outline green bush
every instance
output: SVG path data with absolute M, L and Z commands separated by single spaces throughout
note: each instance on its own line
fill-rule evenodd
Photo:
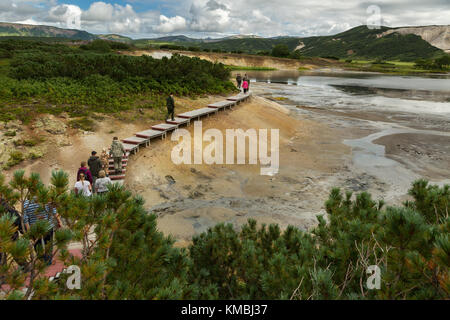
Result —
M 6 132 L 5 131 L 4 136 L 12 137 L 16 136 L 16 131 L 12 130 Z
M 18 151 L 12 151 L 9 155 L 9 159 L 6 165 L 8 169 L 8 167 L 12 167 L 24 161 L 24 156 L 22 152 Z
M 290 51 L 287 45 L 283 44 L 278 44 L 280 45 L 276 45 L 272 50 L 272 56 L 277 57 L 283 57 L 281 58 L 289 57 L 290 53 Z

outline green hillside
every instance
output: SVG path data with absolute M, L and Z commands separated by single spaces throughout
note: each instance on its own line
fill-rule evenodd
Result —
M 55 27 L 39 25 L 31 25 L 11 23 L 4 23 L 0 22 L 0 37 L 45 37 L 62 38 L 82 40 L 90 40 L 98 38 L 94 35 L 85 31 L 78 30 L 72 29 L 64 29 Z
M 432 58 L 443 51 L 431 45 L 420 37 L 415 35 L 402 35 L 395 33 L 381 37 L 377 36 L 391 28 L 383 27 L 379 30 L 370 30 L 365 26 L 361 26 L 333 36 L 304 38 L 300 40 L 306 46 L 299 51 L 306 56 L 335 56 L 341 58 L 360 58 L 393 60 L 412 61 L 422 58 Z
M 113 41 L 127 43 L 132 43 L 133 41 L 133 39 L 128 37 L 115 34 L 104 34 L 102 35 L 97 35 L 97 37 L 103 40 Z
M 291 52 L 303 43 L 304 47 L 300 49 L 300 53 L 305 56 L 312 57 L 334 57 L 348 59 L 376 59 L 410 61 L 414 61 L 420 58 L 429 59 L 437 56 L 443 53 L 443 51 L 431 45 L 419 36 L 410 34 L 408 35 L 403 35 L 396 33 L 384 36 L 379 36 L 384 32 L 392 28 L 384 27 L 377 30 L 368 29 L 366 26 L 360 26 L 342 33 L 331 36 L 322 36 L 302 38 L 257 38 L 225 39 L 214 42 L 207 41 L 201 42 L 189 42 L 171 41 L 170 37 L 164 38 L 164 43 L 160 39 L 146 40 L 146 44 L 154 44 L 152 45 L 171 43 L 187 47 L 194 46 L 204 49 L 215 50 L 219 50 L 227 52 L 239 51 L 252 54 L 264 52 L 271 52 L 276 45 L 285 44 Z M 143 44 L 143 40 L 136 40 L 135 43 Z

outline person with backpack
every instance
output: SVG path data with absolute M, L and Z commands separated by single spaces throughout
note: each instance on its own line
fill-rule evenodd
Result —
M 95 182 L 98 177 L 100 169 L 101 171 L 102 169 L 102 164 L 100 159 L 97 155 L 97 153 L 96 151 L 92 151 L 91 156 L 88 161 L 88 166 L 93 178 L 92 185 L 95 185 Z
M 84 161 L 81 162 L 81 166 L 78 170 L 77 175 L 77 181 L 80 181 L 80 174 L 83 173 L 85 177 L 91 184 L 92 186 L 93 180 L 93 179 L 92 175 L 90 171 L 86 166 L 86 162 Z
M 37 198 L 35 197 L 30 200 L 26 199 L 23 204 L 24 210 L 24 224 L 26 230 L 30 230 L 31 226 L 38 222 L 38 221 L 47 220 L 48 224 L 48 229 L 46 234 L 42 238 L 35 242 L 34 247 L 38 254 L 39 258 L 43 259 L 48 265 L 52 265 L 53 253 L 53 241 L 54 231 L 55 227 L 61 227 L 62 223 L 58 214 L 55 207 L 50 204 L 46 204 L 43 208 L 36 202 Z M 57 225 L 54 224 L 56 219 Z
M 173 95 L 174 94 L 170 93 L 166 101 L 167 110 L 168 110 L 167 118 L 170 118 L 171 116 L 171 120 L 174 121 L 174 116 L 175 104 L 174 100 Z
M 250 86 L 250 80 L 247 74 L 245 74 L 243 80 L 243 81 L 247 81 L 248 86 L 248 90 Z
M 110 155 L 113 157 L 114 161 L 114 169 L 116 174 L 118 174 L 122 173 L 122 157 L 126 155 L 126 151 L 123 145 L 118 139 L 117 137 L 114 137 L 113 140 L 110 150 Z
M 240 73 L 238 73 L 236 77 L 236 80 L 238 89 L 241 89 L 242 79 L 242 77 Z

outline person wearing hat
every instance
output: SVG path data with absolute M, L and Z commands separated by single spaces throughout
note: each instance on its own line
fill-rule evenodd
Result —
M 88 161 L 88 163 L 89 169 L 92 175 L 92 185 L 95 185 L 95 182 L 98 177 L 100 169 L 101 171 L 102 169 L 102 163 L 100 159 L 97 155 L 97 153 L 96 151 L 92 151 L 91 156 Z

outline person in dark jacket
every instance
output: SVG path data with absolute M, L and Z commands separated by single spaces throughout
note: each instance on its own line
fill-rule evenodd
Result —
M 241 89 L 242 79 L 242 77 L 240 73 L 238 75 L 237 73 L 236 80 L 238 89 Z
M 81 161 L 81 166 L 78 170 L 77 175 L 77 181 L 80 181 L 80 173 L 84 173 L 86 180 L 88 180 L 91 184 L 91 186 L 93 182 L 93 178 L 92 175 L 90 171 L 86 166 L 86 162 L 84 160 L 82 163 Z
M 93 178 L 93 185 L 98 177 L 100 169 L 101 171 L 102 169 L 102 163 L 100 159 L 97 155 L 97 153 L 96 151 L 92 151 L 91 156 L 88 161 L 88 166 Z
M 245 74 L 243 80 L 243 81 L 247 81 L 248 86 L 247 91 L 248 92 L 250 88 L 250 79 L 247 74 Z
M 174 116 L 175 104 L 172 92 L 168 97 L 166 101 L 167 108 L 168 112 L 167 118 L 170 118 L 171 116 L 171 120 L 174 121 Z

